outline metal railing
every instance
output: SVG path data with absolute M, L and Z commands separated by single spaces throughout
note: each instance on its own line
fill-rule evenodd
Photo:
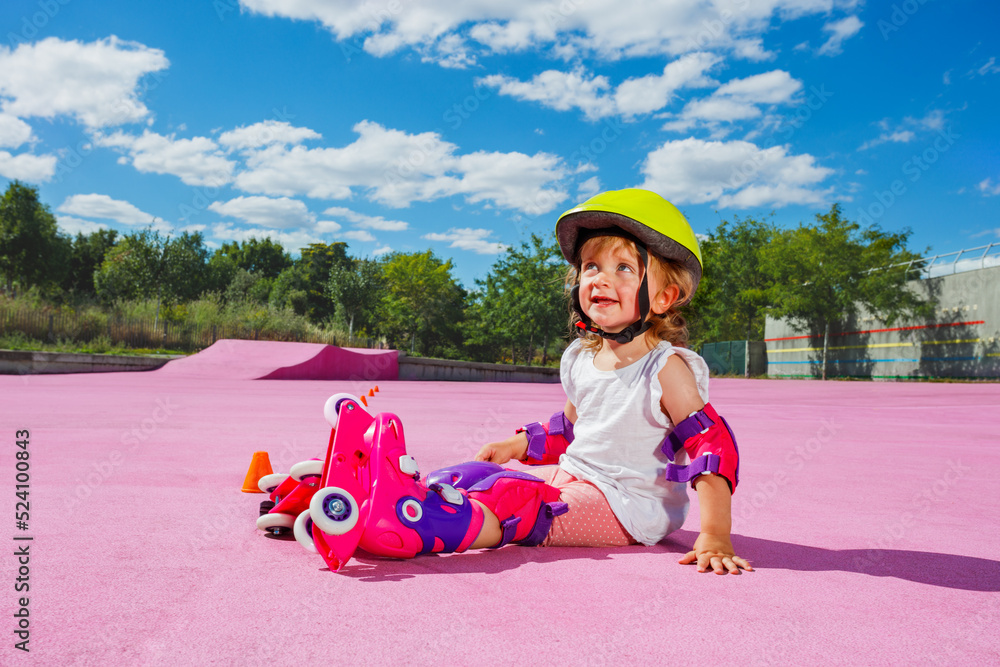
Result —
M 939 254 L 887 266 L 881 268 L 886 269 L 901 267 L 914 279 L 925 279 L 958 273 L 1000 266 L 1000 243 L 991 243 L 987 245 Z

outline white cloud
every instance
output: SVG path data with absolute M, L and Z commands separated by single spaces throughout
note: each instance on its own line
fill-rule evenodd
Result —
M 477 83 L 497 89 L 499 93 L 521 100 L 537 102 L 546 107 L 561 111 L 579 108 L 590 120 L 612 115 L 615 111 L 614 101 L 608 94 L 611 88 L 608 78 L 604 76 L 591 76 L 581 70 L 570 72 L 549 70 L 536 75 L 529 81 L 523 81 L 503 75 L 491 75 L 480 79 Z
M 355 230 L 353 231 L 344 232 L 341 236 L 347 239 L 362 242 L 373 242 L 377 239 L 369 232 L 364 230 Z
M 838 21 L 830 22 L 824 25 L 823 30 L 830 33 L 830 37 L 818 50 L 818 54 L 833 56 L 841 53 L 843 42 L 858 33 L 864 25 L 857 17 L 852 15 Z
M 705 74 L 722 59 L 709 53 L 698 52 L 689 54 L 668 63 L 661 74 L 653 74 L 626 80 L 613 89 L 609 79 L 603 75 L 592 76 L 580 69 L 569 72 L 549 70 L 536 75 L 529 82 L 502 75 L 489 75 L 476 82 L 497 89 L 500 94 L 523 100 L 536 102 L 546 107 L 561 111 L 579 108 L 587 118 L 593 120 L 613 115 L 631 116 L 657 111 L 667 106 L 676 90 L 689 87 L 702 87 L 715 84 Z
M 534 215 L 540 215 L 548 212 L 567 199 L 568 193 L 561 189 L 546 189 L 541 186 L 564 176 L 561 159 L 556 156 L 542 153 L 531 156 L 516 152 L 508 153 L 486 152 L 482 151 L 458 157 L 458 170 L 462 175 L 455 191 L 464 194 L 470 203 L 490 201 L 502 208 L 519 210 Z
M 173 135 L 165 136 L 146 130 L 140 137 L 117 131 L 109 135 L 95 134 L 94 145 L 116 149 L 125 152 L 137 171 L 173 175 L 180 178 L 185 184 L 199 186 L 220 186 L 230 182 L 236 165 L 225 156 L 214 141 L 205 137 L 195 137 L 188 139 L 177 139 Z
M 109 228 L 107 224 L 99 223 L 70 216 L 64 216 L 60 215 L 55 217 L 59 228 L 64 232 L 72 236 L 79 234 L 89 235 L 99 230 Z
M 157 217 L 143 211 L 127 201 L 116 200 L 107 195 L 93 193 L 73 195 L 69 197 L 58 207 L 58 211 L 65 214 L 113 221 L 129 225 L 138 225 L 143 226 L 152 224 Z
M 316 219 L 303 202 L 285 197 L 273 198 L 259 196 L 241 197 L 224 202 L 212 202 L 207 208 L 223 216 L 237 218 L 254 225 L 277 229 L 282 229 L 312 226 Z
M 15 116 L 4 113 L 0 113 L 0 148 L 8 148 L 15 149 L 32 140 L 33 134 L 31 126 Z
M 993 183 L 991 178 L 986 178 L 977 185 L 978 188 L 984 196 L 995 196 L 1000 195 L 1000 182 Z
M 982 76 L 988 74 L 994 74 L 1000 72 L 1000 66 L 996 65 L 996 57 L 990 57 L 988 61 L 983 65 L 975 70 L 976 74 Z
M 52 155 L 36 155 L 24 153 L 14 155 L 6 151 L 0 150 L 0 176 L 10 179 L 15 179 L 30 182 L 43 182 L 48 180 L 54 175 L 57 161 L 56 157 Z
M 52 37 L 33 43 L 23 43 L 13 50 L 0 46 L 0 98 L 4 112 L 24 118 L 29 117 L 53 118 L 59 115 L 69 115 L 90 128 L 112 126 L 141 121 L 147 118 L 149 111 L 139 98 L 140 79 L 145 75 L 166 69 L 169 63 L 162 51 L 112 36 L 95 42 L 65 41 Z
M 274 144 L 295 145 L 309 139 L 317 139 L 322 138 L 320 134 L 308 128 L 295 127 L 284 121 L 266 120 L 248 126 L 244 126 L 222 133 L 217 140 L 219 144 L 231 150 L 251 149 Z
M 661 2 L 623 3 L 616 0 L 589 0 L 585 2 L 561 0 L 506 0 L 502 2 L 455 2 L 447 0 L 427 0 L 417 3 L 372 4 L 358 0 L 351 2 L 330 2 L 326 0 L 239 0 L 242 8 L 261 14 L 317 22 L 325 26 L 340 41 L 355 44 L 363 37 L 363 49 L 380 58 L 410 47 L 423 57 L 451 67 L 472 65 L 481 54 L 548 49 L 558 57 L 569 59 L 592 55 L 609 60 L 634 57 L 677 56 L 686 53 L 705 50 L 728 50 L 738 57 L 759 60 L 769 58 L 759 39 L 775 22 L 814 14 L 827 15 L 834 5 L 854 5 L 830 0 L 756 0 L 752 2 Z
M 427 240 L 450 243 L 449 247 L 467 250 L 480 254 L 498 254 L 505 251 L 509 246 L 499 242 L 487 240 L 493 234 L 492 230 L 485 229 L 453 228 L 446 233 L 430 233 L 421 237 Z
M 384 231 L 405 231 L 409 226 L 406 221 L 388 220 L 380 216 L 371 216 L 359 213 L 343 207 L 332 207 L 324 210 L 324 215 L 328 215 L 343 218 L 362 228 Z
M 823 203 L 830 190 L 816 190 L 817 186 L 834 171 L 828 168 L 817 166 L 814 157 L 808 154 L 789 155 L 786 147 L 780 146 L 763 149 L 747 141 L 706 141 L 690 138 L 667 143 L 650 153 L 642 169 L 646 179 L 641 187 L 657 192 L 676 204 L 697 204 L 715 202 L 722 208 L 743 208 Z
M 416 201 L 430 201 L 462 193 L 472 203 L 489 200 L 502 207 L 536 211 L 540 201 L 550 201 L 553 208 L 566 194 L 550 186 L 563 177 L 564 169 L 560 158 L 542 153 L 531 156 L 515 153 L 479 153 L 459 156 L 456 144 L 444 141 L 436 132 L 409 134 L 363 120 L 353 127 L 360 137 L 345 147 L 311 149 L 300 146 L 289 147 L 274 145 L 247 155 L 247 169 L 236 176 L 235 185 L 246 192 L 290 196 L 300 195 L 324 199 L 349 199 L 355 189 L 365 190 L 374 201 L 396 207 L 405 207 Z
M 393 252 L 393 249 L 389 246 L 377 246 L 372 252 L 372 256 L 376 257 Z
M 881 120 L 877 124 L 881 131 L 878 137 L 868 141 L 860 146 L 858 150 L 865 150 L 886 143 L 908 143 L 914 140 L 920 133 L 941 131 L 944 127 L 945 113 L 940 110 L 932 110 L 922 118 L 905 117 L 899 124 L 894 124 L 888 119 Z
M 734 41 L 733 50 L 735 56 L 754 62 L 759 62 L 773 60 L 777 55 L 766 50 L 763 46 L 763 40 L 760 38 L 752 38 L 750 39 L 738 39 Z
M 321 220 L 321 221 L 316 222 L 314 229 L 319 233 L 324 234 L 335 234 L 340 232 L 343 226 L 334 221 Z
M 580 201 L 587 199 L 596 194 L 600 191 L 600 181 L 598 177 L 594 176 L 580 183 L 577 189 L 577 196 Z
M 676 119 L 667 124 L 664 129 L 678 131 L 684 131 L 696 125 L 704 123 L 711 125 L 746 120 L 762 116 L 761 105 L 769 106 L 793 103 L 802 88 L 802 83 L 783 70 L 773 70 L 741 79 L 734 79 L 720 86 L 710 96 L 689 102 Z

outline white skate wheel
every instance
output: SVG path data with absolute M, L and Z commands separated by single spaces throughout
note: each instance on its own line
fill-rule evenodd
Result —
M 316 492 L 311 501 L 309 510 L 312 521 L 322 532 L 331 535 L 341 535 L 350 531 L 358 522 L 360 508 L 351 494 L 342 488 L 332 486 L 323 488 Z
M 256 522 L 257 529 L 266 530 L 285 528 L 292 528 L 295 520 L 291 515 L 280 513 L 269 513 L 260 516 Z
M 336 429 L 340 411 L 345 401 L 350 401 L 353 405 L 352 409 L 358 407 L 358 400 L 355 396 L 345 393 L 339 393 L 331 396 L 326 402 L 324 406 L 324 416 L 330 425 Z
M 258 482 L 258 487 L 262 492 L 270 494 L 289 476 L 287 474 L 277 473 L 262 476 Z
M 313 477 L 320 478 L 322 474 L 325 462 L 321 460 L 310 460 L 300 462 L 292 466 L 290 470 L 290 476 L 297 481 L 301 482 L 305 477 Z
M 313 553 L 318 553 L 311 533 L 312 523 L 309 510 L 304 510 L 295 520 L 293 528 L 293 533 L 296 540 L 304 549 Z

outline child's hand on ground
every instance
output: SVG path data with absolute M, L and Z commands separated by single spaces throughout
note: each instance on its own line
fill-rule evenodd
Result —
M 741 574 L 741 568 L 749 571 L 753 570 L 748 561 L 740 557 L 736 556 L 729 536 L 722 536 L 705 533 L 700 533 L 694 544 L 694 548 L 679 560 L 679 564 L 686 564 L 697 563 L 698 571 L 702 573 L 711 569 L 717 574 Z
M 484 461 L 496 463 L 501 465 L 513 459 L 520 460 L 525 454 L 527 447 L 527 436 L 522 432 L 503 441 L 499 442 L 490 443 L 483 446 L 476 455 L 474 460 L 479 461 Z

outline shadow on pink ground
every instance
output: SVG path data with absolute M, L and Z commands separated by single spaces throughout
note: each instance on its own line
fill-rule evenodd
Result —
M 758 570 L 738 577 L 701 574 L 676 562 L 698 536 L 696 502 L 684 528 L 653 547 L 593 549 L 515 547 L 395 561 L 358 554 L 340 574 L 293 542 L 268 539 L 253 527 L 262 495 L 239 492 L 253 450 L 267 450 L 276 471 L 324 452 L 330 430 L 322 415 L 323 402 L 334 392 L 364 393 L 379 384 L 370 410 L 396 412 L 404 426 L 408 448 L 424 471 L 470 458 L 482 443 L 508 436 L 519 424 L 548 416 L 566 400 L 559 385 L 421 382 L 383 380 L 394 362 L 372 353 L 336 356 L 305 349 L 239 346 L 189 358 L 155 372 L 48 376 L 0 376 L 5 440 L 2 468 L 8 489 L 7 554 L 1 559 L 0 664 L 277 664 L 305 659 L 342 664 L 598 664 L 645 660 L 749 664 L 1000 664 L 1000 530 L 997 499 L 1000 385 L 714 380 L 711 401 L 733 426 L 742 454 L 740 487 L 734 499 L 734 545 Z M 30 430 L 30 517 L 26 531 L 15 526 L 15 431 Z M 20 597 L 28 597 L 30 654 L 14 649 Z M 13 551 L 30 544 L 29 591 L 14 592 L 20 566 Z M 287 380 L 254 380 L 280 371 Z

